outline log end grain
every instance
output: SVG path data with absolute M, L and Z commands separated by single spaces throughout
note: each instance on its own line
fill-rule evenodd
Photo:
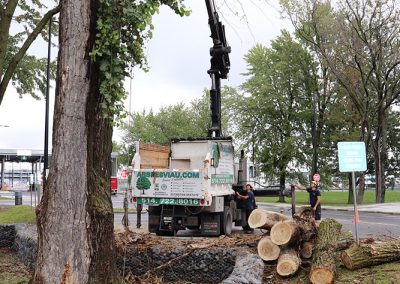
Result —
M 310 274 L 310 282 L 314 284 L 329 284 L 333 283 L 334 279 L 334 273 L 331 271 L 327 269 L 322 268 L 319 268 L 312 270 Z
M 278 245 L 283 245 L 288 243 L 291 239 L 294 232 L 294 230 L 293 226 L 290 222 L 286 222 L 284 221 L 282 222 L 276 223 L 271 229 L 270 235 L 272 242 L 273 242 Z
M 256 209 L 251 212 L 251 213 L 248 220 L 248 223 L 251 228 L 258 228 L 264 226 L 264 225 L 267 221 L 266 217 L 266 213 L 264 210 L 260 209 Z
M 281 276 L 290 276 L 296 273 L 299 267 L 301 262 L 299 257 L 298 256 L 296 251 L 292 249 L 284 251 L 283 251 L 279 257 L 277 265 L 277 273 Z
M 301 247 L 300 254 L 302 258 L 308 259 L 312 257 L 313 247 L 313 243 L 311 242 L 304 242 Z
M 277 260 L 279 256 L 280 252 L 280 247 L 272 242 L 269 236 L 262 238 L 259 242 L 257 247 L 260 258 L 266 261 L 270 261 Z
M 344 264 L 347 269 L 352 270 L 353 270 L 353 263 L 352 259 L 346 251 L 343 251 L 340 255 L 341 260 L 343 264 Z

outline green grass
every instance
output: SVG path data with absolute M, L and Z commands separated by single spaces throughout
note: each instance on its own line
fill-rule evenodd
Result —
M 11 200 L 14 198 L 10 197 L 0 197 L 0 200 Z
M 321 201 L 322 205 L 339 206 L 353 206 L 347 203 L 348 197 L 348 191 L 325 191 L 321 193 Z M 308 193 L 304 191 L 296 191 L 296 204 L 301 205 L 308 205 Z M 387 191 L 385 195 L 385 203 L 394 202 L 400 202 L 400 192 Z M 375 204 L 375 192 L 365 192 L 364 197 L 364 204 Z M 257 202 L 263 202 L 274 203 L 278 202 L 278 197 L 256 197 Z M 286 202 L 289 203 L 291 202 L 291 198 L 285 198 Z
M 31 224 L 35 223 L 36 215 L 35 217 L 35 212 L 33 208 L 29 206 L 25 206 L 19 205 L 21 206 L 15 206 L 0 210 L 0 224 L 9 224 L 26 223 Z

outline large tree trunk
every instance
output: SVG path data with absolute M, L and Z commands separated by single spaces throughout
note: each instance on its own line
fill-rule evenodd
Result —
M 37 262 L 32 283 L 111 283 L 114 271 L 114 253 L 113 216 L 109 183 L 111 143 L 112 129 L 110 123 L 101 117 L 99 87 L 98 66 L 94 64 L 89 55 L 94 43 L 97 1 L 82 1 L 64 0 L 62 4 L 60 16 L 60 47 L 58 61 L 58 74 L 54 120 L 52 161 L 49 176 L 39 208 L 37 221 L 39 234 Z
M 359 178 L 359 183 L 358 187 L 359 189 L 357 195 L 357 203 L 358 205 L 362 205 L 363 204 L 365 188 L 365 174 L 363 173 L 362 172 Z
M 322 284 L 333 283 L 336 270 L 336 257 L 337 243 L 340 233 L 341 225 L 337 221 L 328 218 L 323 220 L 320 225 L 318 229 L 318 233 L 317 240 L 313 255 L 311 268 L 310 273 L 310 279 L 311 283 L 316 284 Z
M 248 223 L 251 228 L 256 228 L 271 229 L 274 224 L 281 221 L 288 220 L 289 218 L 283 214 L 271 211 L 267 211 L 262 209 L 256 209 L 254 210 L 253 210 L 249 217 Z
M 353 270 L 389 262 L 400 260 L 400 240 L 395 241 L 372 244 L 362 244 L 359 246 L 353 246 L 346 250 L 341 253 L 341 259 L 343 263 L 349 270 Z
M 375 168 L 376 190 L 376 203 L 384 203 L 385 199 L 385 183 L 384 162 L 385 152 L 383 140 L 383 134 L 386 122 L 386 118 L 385 111 L 383 107 L 379 107 L 377 115 L 378 117 L 378 125 L 374 140 L 374 147 L 373 147 L 375 162 Z
M 280 173 L 280 184 L 279 199 L 278 201 L 283 203 L 284 201 L 285 203 L 285 198 L 283 194 L 283 192 L 285 189 L 285 183 L 286 177 L 286 173 L 284 169 L 282 169 Z
M 354 204 L 354 200 L 353 189 L 354 191 L 352 184 L 352 174 L 350 173 L 347 174 L 349 185 L 348 200 L 348 204 Z

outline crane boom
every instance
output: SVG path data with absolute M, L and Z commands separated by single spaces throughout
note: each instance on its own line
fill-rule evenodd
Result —
M 210 92 L 211 126 L 208 132 L 209 137 L 222 137 L 221 128 L 221 79 L 227 79 L 230 68 L 229 52 L 231 52 L 231 48 L 226 41 L 224 25 L 219 21 L 219 17 L 215 7 L 214 0 L 205 0 L 209 18 L 208 22 L 211 30 L 211 37 L 213 41 L 213 45 L 210 49 L 210 53 L 211 57 L 210 61 L 211 65 L 210 69 L 207 71 L 210 76 L 212 82 Z

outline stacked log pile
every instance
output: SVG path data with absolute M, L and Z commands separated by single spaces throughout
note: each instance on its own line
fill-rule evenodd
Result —
M 257 209 L 253 211 L 249 218 L 249 226 L 253 228 L 260 228 L 268 230 L 265 235 L 259 242 L 257 247 L 259 256 L 265 261 L 273 261 L 277 263 L 276 270 L 280 276 L 287 277 L 295 274 L 303 261 L 311 262 L 310 279 L 311 283 L 332 283 L 335 273 L 337 250 L 347 248 L 354 240 L 350 232 L 340 233 L 341 225 L 334 220 L 330 219 L 323 220 L 318 228 L 318 230 L 310 207 L 303 207 L 291 218 L 279 213 Z

